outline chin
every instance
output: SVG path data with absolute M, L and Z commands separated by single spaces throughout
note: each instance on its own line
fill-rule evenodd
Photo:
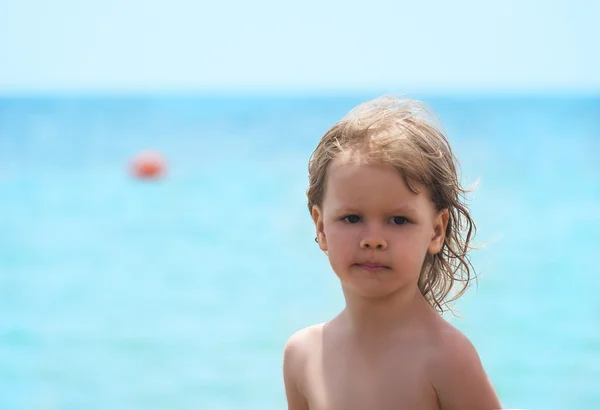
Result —
M 361 297 L 378 299 L 387 297 L 397 292 L 402 287 L 398 286 L 389 286 L 392 284 L 376 283 L 364 283 L 364 281 L 357 281 L 353 280 L 347 281 L 342 280 L 342 288 L 345 293 L 350 293 Z
M 341 283 L 344 293 L 348 292 L 361 297 L 370 298 L 385 298 L 397 293 L 409 286 L 414 282 L 416 287 L 416 282 L 410 279 L 389 275 L 365 275 L 361 272 L 357 273 L 351 269 L 341 275 L 336 273 Z

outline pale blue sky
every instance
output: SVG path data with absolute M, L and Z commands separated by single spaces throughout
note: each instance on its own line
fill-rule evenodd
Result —
M 570 92 L 575 91 L 600 92 L 600 1 L 524 1 L 510 0 L 490 2 L 481 0 L 445 1 L 305 1 L 292 3 L 272 0 L 206 2 L 195 0 L 171 0 L 167 2 L 148 0 L 37 0 L 0 0 L 0 92 L 36 91 L 251 90 L 310 90 L 319 91 L 364 90 L 446 92 Z

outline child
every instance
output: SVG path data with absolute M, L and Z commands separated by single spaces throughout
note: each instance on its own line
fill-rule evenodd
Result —
M 333 270 L 340 280 L 346 304 L 342 312 L 330 321 L 300 330 L 290 337 L 284 351 L 284 380 L 289 410 L 406 410 L 433 409 L 482 410 L 500 409 L 501 405 L 473 346 L 467 338 L 439 315 L 449 303 L 463 294 L 471 280 L 471 267 L 467 252 L 475 226 L 462 199 L 466 191 L 459 184 L 456 161 L 445 137 L 418 101 L 380 98 L 358 106 L 324 135 L 310 159 L 309 170 L 308 207 L 315 225 L 317 246 L 326 253 Z M 453 298 L 448 297 L 456 281 L 463 285 Z

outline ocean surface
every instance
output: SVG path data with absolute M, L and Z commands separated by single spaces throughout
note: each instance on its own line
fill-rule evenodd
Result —
M 313 240 L 315 232 L 306 206 L 307 160 L 323 133 L 356 104 L 375 95 L 337 97 L 165 96 L 115 97 L 73 96 L 0 98 L 0 410 L 106 410 L 270 410 L 286 408 L 281 371 L 282 350 L 287 338 L 299 328 L 331 318 L 344 307 L 338 282 Z M 472 255 L 480 279 L 457 304 L 461 317 L 448 319 L 471 339 L 505 407 L 544 410 L 600 408 L 600 271 L 600 97 L 453 97 L 425 98 L 441 117 L 462 167 L 462 181 L 467 185 L 479 181 L 469 203 L 479 230 L 475 242 L 483 247 Z M 145 148 L 161 151 L 169 163 L 167 175 L 161 181 L 145 182 L 131 178 L 127 168 L 132 157 Z

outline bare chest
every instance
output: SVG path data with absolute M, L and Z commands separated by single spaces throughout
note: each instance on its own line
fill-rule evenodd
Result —
M 368 356 L 342 348 L 325 348 L 310 359 L 305 376 L 305 392 L 311 410 L 422 410 L 438 410 L 438 404 L 435 392 L 430 384 L 426 373 L 424 356 L 417 351 L 411 350 L 404 352 L 400 349 L 385 353 L 380 353 Z

